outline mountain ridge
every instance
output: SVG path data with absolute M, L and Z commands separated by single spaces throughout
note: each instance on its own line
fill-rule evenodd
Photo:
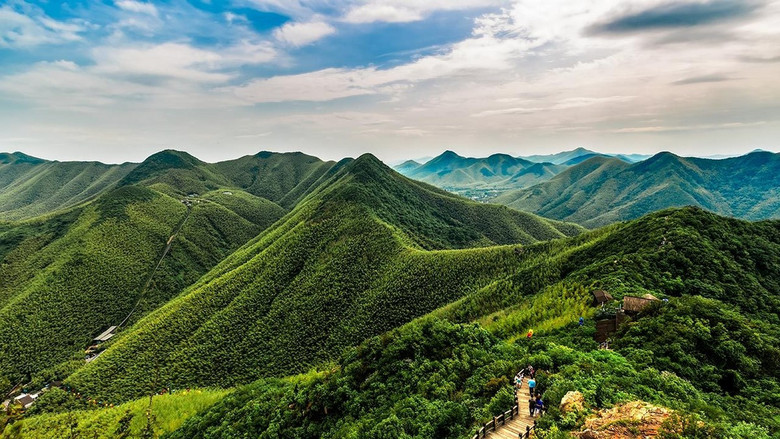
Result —
M 725 215 L 751 219 L 778 218 L 780 213 L 780 154 L 759 152 L 728 159 L 683 158 L 669 152 L 661 152 L 642 162 L 621 165 L 611 159 L 592 158 L 561 173 L 547 182 L 528 188 L 506 193 L 496 198 L 496 202 L 550 217 L 572 221 L 591 227 L 606 225 L 612 222 L 636 218 L 661 208 L 694 205 Z

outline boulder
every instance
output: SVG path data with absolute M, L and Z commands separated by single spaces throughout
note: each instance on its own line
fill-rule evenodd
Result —
M 584 410 L 585 404 L 584 396 L 581 392 L 577 391 L 568 391 L 561 400 L 560 407 L 561 412 L 565 414 L 571 412 L 575 412 Z

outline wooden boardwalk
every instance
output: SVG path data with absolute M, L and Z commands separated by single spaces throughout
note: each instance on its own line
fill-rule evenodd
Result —
M 534 424 L 534 418 L 528 415 L 528 401 L 529 397 L 527 388 L 516 389 L 516 393 L 519 409 L 519 413 L 512 419 L 507 420 L 504 424 L 499 426 L 493 431 L 486 436 L 489 438 L 512 439 L 524 438 L 527 430 L 526 427 L 532 427 Z

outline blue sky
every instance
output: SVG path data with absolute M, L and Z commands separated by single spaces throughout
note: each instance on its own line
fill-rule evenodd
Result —
M 0 5 L 0 150 L 21 150 L 33 155 L 62 160 L 138 161 L 161 148 L 184 149 L 205 160 L 215 161 L 264 150 L 300 150 L 329 159 L 372 152 L 389 161 L 432 155 L 449 148 L 466 155 L 547 153 L 582 146 L 606 152 L 651 153 L 666 149 L 684 155 L 738 154 L 757 148 L 777 150 L 780 126 L 780 6 L 777 1 L 560 0 L 368 0 L 104 1 L 9 1 Z

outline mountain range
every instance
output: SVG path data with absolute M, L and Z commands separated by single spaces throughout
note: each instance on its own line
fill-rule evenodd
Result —
M 594 157 L 567 169 L 548 181 L 529 188 L 507 192 L 495 198 L 495 202 L 548 217 L 579 223 L 587 227 L 596 227 L 619 221 L 637 218 L 648 213 L 668 207 L 694 205 L 724 215 L 754 220 L 780 217 L 780 155 L 768 152 L 754 152 L 744 156 L 719 160 L 680 157 L 665 151 L 639 163 L 631 164 L 615 158 Z
M 582 148 L 549 155 L 538 155 L 523 157 L 515 157 L 505 154 L 494 154 L 484 158 L 463 157 L 449 150 L 422 164 L 411 159 L 395 167 L 395 170 L 411 178 L 419 180 L 474 199 L 488 199 L 506 191 L 529 187 L 548 180 L 569 167 L 593 157 L 613 157 Z M 646 158 L 646 156 L 636 155 L 619 155 L 615 157 L 630 163 Z
M 0 204 L 0 279 L 0 389 L 42 394 L 26 412 L 11 402 L 0 418 L 1 438 L 97 437 L 387 437 L 466 438 L 514 403 L 511 379 L 528 363 L 536 366 L 548 413 L 539 419 L 538 435 L 581 430 L 586 419 L 628 401 L 643 400 L 672 409 L 702 437 L 760 438 L 780 433 L 780 319 L 780 221 L 751 222 L 718 215 L 696 207 L 669 208 L 595 230 L 496 204 L 478 203 L 400 174 L 369 154 L 329 163 L 300 153 L 262 153 L 220 163 L 205 163 L 184 152 L 165 150 L 138 164 L 114 165 L 104 187 L 69 191 L 67 202 L 34 177 L 0 188 L 0 197 L 20 184 L 30 185 L 28 202 Z M 633 165 L 616 158 L 590 157 L 531 189 L 567 180 L 573 184 L 603 177 L 614 180 L 632 168 L 634 181 L 649 172 L 664 181 L 689 181 L 746 199 L 771 190 L 775 157 L 757 153 L 730 161 L 739 182 L 730 183 L 718 164 L 662 154 Z M 616 319 L 616 303 L 594 307 L 592 291 L 604 288 L 617 298 L 650 294 L 660 299 L 616 330 L 611 350 L 598 349 L 595 320 Z M 16 154 L 3 156 L 10 172 L 26 173 L 37 165 L 46 176 L 65 166 Z M 512 177 L 539 164 L 497 154 L 484 166 Z M 573 416 L 558 409 L 568 391 L 583 393 L 583 411 Z M 117 333 L 85 361 L 84 349 L 106 328 L 118 325 Z M 465 168 L 480 174 L 482 164 L 465 159 Z M 65 187 L 80 174 L 65 174 L 56 186 Z M 663 197 L 681 192 L 662 183 Z M 669 423 L 669 434 L 684 431 Z M 750 206 L 744 200 L 728 206 Z

